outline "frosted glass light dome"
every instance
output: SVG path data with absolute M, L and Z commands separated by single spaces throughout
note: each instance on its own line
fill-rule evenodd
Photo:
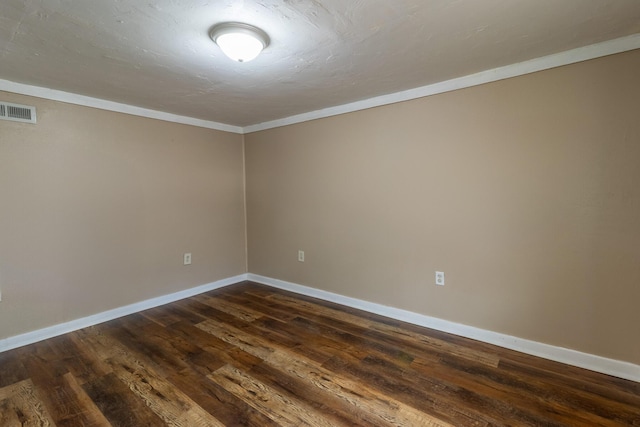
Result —
M 214 26 L 210 32 L 210 36 L 213 40 L 229 58 L 239 62 L 247 62 L 252 60 L 258 56 L 263 49 L 267 47 L 269 43 L 269 39 L 266 33 L 258 28 L 247 24 L 239 23 L 223 23 Z

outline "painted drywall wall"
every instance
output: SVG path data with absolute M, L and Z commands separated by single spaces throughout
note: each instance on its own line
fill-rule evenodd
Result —
M 233 134 L 0 92 L 0 100 L 37 106 L 37 125 L 0 120 L 0 287 L 2 294 L 0 305 L 0 339 L 83 317 L 118 307 L 241 274 L 246 272 L 242 136 Z M 183 255 L 192 252 L 192 266 L 183 266 Z
M 625 53 L 436 96 L 245 135 L 249 266 L 250 272 L 531 340 L 633 363 L 640 364 L 640 342 L 638 338 L 640 287 L 640 122 L 638 118 L 640 50 Z M 434 283 L 434 270 L 446 272 L 446 286 L 437 288 Z M 305 263 L 297 262 L 297 250 L 305 250 Z

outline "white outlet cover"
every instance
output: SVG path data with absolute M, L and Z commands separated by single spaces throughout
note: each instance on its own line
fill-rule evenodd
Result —
M 445 276 L 444 272 L 436 271 L 435 274 L 435 284 L 439 286 L 444 286 L 445 284 Z

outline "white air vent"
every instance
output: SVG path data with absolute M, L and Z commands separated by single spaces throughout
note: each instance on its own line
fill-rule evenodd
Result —
M 30 123 L 36 123 L 36 111 L 35 107 L 22 105 L 3 102 L 0 102 L 0 119 L 5 120 L 16 121 Z

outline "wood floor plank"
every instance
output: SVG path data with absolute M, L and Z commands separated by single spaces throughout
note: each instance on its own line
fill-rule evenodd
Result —
M 377 417 L 377 422 L 384 425 L 441 426 L 447 426 L 451 425 L 427 414 L 414 409 L 388 396 L 384 396 L 371 391 L 364 385 L 336 375 L 321 367 L 311 360 L 304 358 L 276 345 L 271 345 L 258 337 L 249 335 L 238 329 L 228 325 L 223 328 L 211 321 L 205 321 L 196 326 L 260 358 L 265 362 L 291 375 L 304 379 L 318 388 L 320 392 L 327 392 L 332 393 L 353 405 L 363 409 Z
M 25 380 L 29 378 L 29 374 L 23 364 L 18 351 L 16 350 L 10 350 L 0 354 L 0 388 Z
M 295 317 L 289 324 L 294 327 L 310 330 L 319 335 L 329 338 L 338 342 L 342 352 L 348 352 L 355 355 L 360 354 L 364 357 L 369 354 L 375 353 L 386 356 L 398 362 L 403 362 L 408 364 L 420 354 L 422 358 L 430 358 L 435 362 L 439 361 L 441 354 L 432 352 L 422 351 L 420 349 L 403 346 L 394 340 L 390 340 L 385 337 L 374 337 L 364 336 L 362 335 L 368 333 L 366 329 L 356 326 L 350 327 L 322 316 L 312 316 L 308 313 L 303 317 Z
M 161 306 L 139 312 L 139 314 L 163 327 L 167 326 L 173 323 L 184 321 L 187 316 L 196 323 L 205 319 L 192 313 L 182 313 L 178 307 L 170 306 Z
M 70 384 L 66 375 L 69 371 L 65 364 L 65 354 L 56 351 L 54 344 L 58 340 L 54 339 L 44 342 L 36 343 L 33 356 L 25 359 L 24 364 L 29 371 L 40 403 L 46 407 L 47 411 L 56 421 L 56 425 L 73 426 L 101 426 L 105 425 L 96 414 L 92 413 L 93 407 L 85 407 L 83 396 L 78 394 L 78 390 Z
M 0 389 L 0 425 L 11 427 L 15 426 L 36 427 L 55 426 L 53 419 L 36 394 L 32 380 L 28 379 Z
M 379 394 L 362 383 L 348 379 L 316 365 L 311 361 L 293 356 L 289 352 L 277 351 L 272 354 L 265 362 L 293 376 L 297 376 L 316 386 L 320 392 L 331 393 L 349 403 L 353 406 L 358 407 L 376 418 L 375 425 L 383 425 L 387 424 L 401 426 L 405 425 L 418 426 L 451 426 L 451 425 L 432 416 L 409 406 L 388 395 Z
M 246 322 L 251 322 L 263 316 L 264 315 L 260 313 L 239 305 L 234 304 L 217 297 L 213 297 L 205 295 L 201 295 L 198 299 L 199 301 L 211 306 L 216 309 L 232 315 Z
M 113 373 L 111 373 L 100 378 L 89 381 L 82 386 L 85 391 L 99 409 L 109 421 L 113 427 L 128 427 L 132 426 L 147 427 L 162 426 L 164 423 L 161 418 L 157 415 Z
M 520 374 L 518 370 L 512 368 L 504 373 L 506 362 L 502 364 L 500 375 L 493 375 L 489 372 L 477 368 L 473 369 L 473 377 L 477 382 L 480 372 L 485 377 L 490 376 L 495 378 L 503 384 L 508 384 L 509 390 L 525 389 L 527 393 L 565 407 L 573 414 L 588 414 L 595 419 L 600 419 L 603 425 L 613 425 L 617 422 L 622 424 L 634 421 L 640 425 L 640 407 L 635 399 L 629 395 L 616 393 L 611 390 L 607 390 L 606 394 L 617 397 L 605 406 L 597 404 L 603 397 L 589 389 L 584 389 L 577 387 L 563 388 L 562 384 L 566 384 L 566 380 L 560 381 L 552 375 L 538 371 L 534 371 L 525 376 Z
M 33 424 L 24 419 L 23 415 L 19 409 L 15 407 L 13 399 L 7 399 L 0 402 L 0 425 L 10 427 L 21 427 L 24 425 L 33 425 Z
M 122 427 L 155 426 L 239 426 L 262 427 L 293 426 L 457 426 L 461 427 L 534 426 L 640 426 L 640 384 L 414 325 L 328 302 L 249 282 L 243 282 L 13 350 L 0 353 L 0 426 L 107 426 Z
M 80 385 L 71 373 L 67 373 L 63 377 L 69 388 L 76 398 L 82 408 L 84 408 L 84 417 L 87 421 L 83 425 L 90 426 L 100 426 L 111 427 L 111 424 L 102 413 L 95 403 L 86 393 L 84 389 L 82 389 Z
M 215 371 L 225 364 L 221 359 L 178 336 L 172 335 L 170 330 L 160 327 L 155 323 L 151 323 L 142 317 L 131 316 L 131 320 L 123 324 L 116 323 L 118 329 L 110 328 L 104 332 L 134 352 L 138 356 L 150 358 L 155 364 L 156 371 L 162 374 L 174 385 L 206 410 L 228 425 L 242 421 L 243 425 L 266 426 L 265 418 L 253 413 L 250 408 L 231 401 L 222 389 L 211 387 L 205 379 L 207 375 Z M 236 412 L 227 414 L 231 408 Z M 234 362 L 238 359 L 229 359 Z M 243 414 L 240 418 L 238 412 Z
M 295 397 L 284 395 L 240 370 L 230 365 L 225 365 L 207 377 L 219 384 L 274 421 L 283 426 L 297 426 L 328 427 L 332 426 L 331 422 L 316 411 Z
M 278 343 L 283 346 L 290 347 L 294 347 L 302 343 L 297 338 L 290 335 L 285 332 L 279 327 L 271 329 L 272 328 L 260 328 L 260 322 L 256 320 L 262 320 L 262 318 L 249 321 L 242 318 L 213 308 L 214 312 L 209 312 L 213 320 L 245 330 L 250 333 L 262 336 L 268 339 Z
M 312 331 L 301 328 L 291 322 L 283 323 L 277 321 L 270 318 L 262 318 L 256 321 L 251 324 L 261 331 L 269 331 L 278 330 L 278 335 L 268 335 L 269 338 L 283 345 L 287 345 L 281 341 L 278 341 L 277 336 L 286 336 L 290 344 L 292 342 L 296 344 L 288 346 L 292 351 L 320 363 L 322 363 L 329 359 L 338 351 L 344 350 L 345 346 L 344 342 L 339 342 L 328 337 L 320 335 Z M 309 346 L 304 343 L 314 341 L 314 346 Z
M 495 418 L 487 417 L 481 412 L 473 411 L 460 404 L 462 397 L 457 395 L 461 389 L 453 385 L 418 377 L 409 370 L 405 370 L 393 364 L 387 360 L 377 359 L 377 363 L 364 363 L 359 359 L 344 355 L 340 357 L 336 356 L 322 365 L 324 368 L 359 382 L 366 382 L 368 386 L 381 394 L 391 394 L 411 406 L 421 408 L 443 420 L 460 427 L 467 426 L 471 427 L 486 426 L 491 422 L 497 422 Z
M 129 387 L 131 391 L 142 399 L 149 408 L 155 413 L 169 426 L 183 427 L 200 426 L 222 427 L 224 425 L 194 402 L 185 394 L 167 381 L 152 369 L 149 361 L 144 362 L 134 357 L 121 345 L 113 339 L 101 334 L 97 334 L 90 339 L 96 351 L 113 369 L 114 374 Z
M 181 339 L 190 339 L 198 342 L 199 346 L 208 353 L 223 364 L 231 363 L 247 370 L 263 361 L 261 359 L 221 340 L 213 336 L 190 324 L 182 323 L 178 323 L 170 326 L 169 328 L 175 335 Z
M 510 372 L 525 377 L 531 377 L 541 379 L 546 383 L 555 385 L 560 388 L 566 387 L 590 395 L 594 400 L 605 396 L 612 397 L 619 402 L 626 402 L 631 406 L 636 406 L 636 400 L 640 390 L 634 391 L 640 383 L 634 382 L 600 374 L 580 368 L 571 367 L 565 371 L 550 370 L 531 363 L 531 355 L 523 358 L 521 353 L 516 360 L 503 359 L 500 364 L 500 370 Z M 588 379 L 594 374 L 598 374 L 592 380 Z
M 419 343 L 405 341 L 391 334 L 386 334 L 371 330 L 365 327 L 343 321 L 307 310 L 308 311 L 298 311 L 299 315 L 288 322 L 288 326 L 294 325 L 323 337 L 328 337 L 342 343 L 341 347 L 357 348 L 385 353 L 396 359 L 410 362 L 418 353 L 423 357 L 432 357 L 435 362 L 443 357 L 454 357 L 449 354 L 431 346 L 424 346 Z M 295 307 L 288 307 L 289 312 L 296 312 Z M 279 307 L 287 307 L 280 304 Z M 279 327 L 280 330 L 286 327 Z
M 216 417 L 221 422 L 227 426 L 273 427 L 279 425 L 247 403 L 222 386 L 212 381 L 206 376 L 200 375 L 196 375 L 192 372 L 181 371 L 172 375 L 168 379 L 203 408 Z
M 312 384 L 299 378 L 284 373 L 278 369 L 267 364 L 260 364 L 252 368 L 249 372 L 251 376 L 287 395 L 294 396 L 325 415 L 333 421 L 335 426 L 368 426 L 375 425 L 375 420 L 372 415 L 353 405 L 330 393 L 318 393 L 317 388 Z
M 475 400 L 484 408 L 492 407 L 492 412 L 499 414 L 503 423 L 515 418 L 527 421 L 529 425 L 538 425 L 551 424 L 551 418 L 563 424 L 594 425 L 616 425 L 614 421 L 603 419 L 595 414 L 582 411 L 567 402 L 556 391 L 551 395 L 548 390 L 536 387 L 537 379 L 528 377 L 527 382 L 507 374 L 493 375 L 486 375 L 488 370 L 484 370 L 485 366 L 479 365 L 465 364 L 458 361 L 455 365 L 443 364 L 435 366 L 417 359 L 411 366 L 423 374 L 437 381 L 443 381 L 457 384 L 466 390 L 472 390 L 476 393 Z
M 500 359 L 495 355 L 451 344 L 445 341 L 429 337 L 422 334 L 415 333 L 399 327 L 393 326 L 377 321 L 370 320 L 342 311 L 326 307 L 322 305 L 301 301 L 289 296 L 273 295 L 268 298 L 293 306 L 292 307 L 314 313 L 319 313 L 331 318 L 344 321 L 370 330 L 390 335 L 397 339 L 402 339 L 412 343 L 419 343 L 436 349 L 440 351 L 486 364 L 493 367 L 497 367 Z
M 164 328 L 157 328 L 148 325 L 135 327 L 139 325 L 127 325 L 120 328 L 120 333 L 110 332 L 110 336 L 116 338 L 130 349 L 135 350 L 139 354 L 144 355 L 155 362 L 160 371 L 167 376 L 177 371 L 191 370 L 205 376 L 226 364 L 221 358 L 206 351 L 199 346 L 190 341 L 177 336 Z
M 73 332 L 50 341 L 50 346 L 62 357 L 61 361 L 64 366 L 74 377 L 79 384 L 104 376 L 112 372 L 109 366 L 104 363 L 87 352 L 80 337 L 83 332 Z
M 167 340 L 166 329 L 153 322 L 134 315 L 128 322 L 116 323 L 117 327 L 108 328 L 104 333 L 126 347 L 129 352 L 140 358 L 146 358 L 154 363 L 157 371 L 163 375 L 168 375 L 175 370 L 188 369 L 189 363 L 185 359 L 193 354 L 204 352 L 199 347 L 181 340 Z M 213 370 L 224 364 L 219 362 Z
M 282 309 L 278 308 L 278 304 L 266 298 L 258 297 L 248 292 L 241 294 L 224 294 L 216 295 L 216 298 L 220 298 L 244 307 L 248 307 L 264 316 L 267 316 L 273 319 L 285 323 L 298 315 L 298 313 L 289 309 Z

